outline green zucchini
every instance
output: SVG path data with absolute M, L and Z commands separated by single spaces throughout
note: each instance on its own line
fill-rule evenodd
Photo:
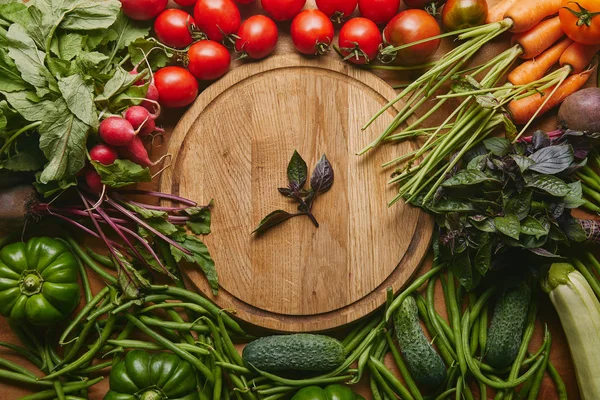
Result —
M 527 314 L 531 299 L 531 290 L 527 284 L 522 283 L 517 286 L 505 289 L 496 302 L 490 327 L 488 333 L 486 356 L 487 362 L 492 366 L 498 368 L 503 368 L 513 363 L 518 353 L 522 340 Z
M 337 340 L 328 336 L 311 334 L 295 334 L 291 335 L 279 335 L 263 337 L 251 342 L 244 348 L 242 356 L 246 363 L 261 370 L 269 372 L 303 371 L 312 372 L 325 372 L 333 370 L 338 367 L 345 361 L 346 353 L 343 345 Z
M 393 319 L 396 337 L 402 354 L 412 377 L 419 385 L 429 388 L 437 388 L 445 381 L 447 372 L 443 360 L 430 343 L 423 331 L 419 322 L 418 313 L 418 309 L 414 298 L 410 295 L 403 302 L 394 315 Z

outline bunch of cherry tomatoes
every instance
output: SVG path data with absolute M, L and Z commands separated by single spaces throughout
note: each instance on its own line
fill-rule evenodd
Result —
M 211 81 L 219 78 L 229 71 L 231 60 L 230 48 L 234 50 L 238 58 L 262 59 L 268 56 L 275 48 L 278 38 L 278 27 L 274 21 L 291 21 L 291 37 L 296 48 L 301 54 L 316 55 L 327 53 L 333 45 L 334 23 L 342 24 L 336 49 L 347 61 L 357 64 L 367 64 L 375 60 L 383 47 L 388 46 L 395 47 L 439 35 L 441 31 L 439 24 L 431 12 L 444 4 L 446 0 L 404 0 L 410 9 L 398 13 L 401 0 L 316 0 L 317 9 L 303 10 L 306 0 L 261 0 L 261 6 L 267 15 L 254 15 L 242 22 L 238 5 L 250 4 L 256 0 L 173 0 L 181 6 L 190 7 L 191 13 L 181 9 L 166 9 L 168 0 L 121 0 L 124 13 L 134 20 L 154 20 L 154 29 L 157 40 L 181 54 L 185 67 L 171 66 L 160 69 L 154 77 L 160 103 L 167 107 L 184 107 L 193 102 L 198 92 L 198 81 Z M 482 24 L 487 14 L 487 0 L 448 0 L 442 12 L 442 23 L 449 31 Z M 385 61 L 406 65 L 422 64 L 438 50 L 440 39 L 435 39 L 399 51 Z M 346 20 L 358 9 L 360 16 Z

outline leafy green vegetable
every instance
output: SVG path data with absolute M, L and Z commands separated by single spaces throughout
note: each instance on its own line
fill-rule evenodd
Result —
M 118 159 L 112 164 L 106 165 L 93 161 L 90 162 L 100 175 L 103 183 L 111 187 L 119 188 L 141 182 L 151 182 L 151 175 L 149 169 L 141 166 L 130 161 Z
M 215 296 L 218 292 L 218 278 L 214 263 L 205 244 L 198 238 L 192 235 L 186 234 L 180 234 L 176 239 L 181 246 L 192 253 L 192 255 L 188 255 L 171 245 L 171 251 L 173 256 L 177 262 L 183 260 L 188 262 L 197 264 L 201 268 L 205 275 Z

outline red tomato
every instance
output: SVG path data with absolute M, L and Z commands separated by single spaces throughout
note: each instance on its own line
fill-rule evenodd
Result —
M 404 0 L 404 2 L 407 6 L 409 8 L 427 9 L 432 6 L 435 6 L 435 9 L 439 9 L 444 3 L 447 0 Z
M 154 82 L 159 94 L 160 104 L 166 107 L 175 108 L 185 107 L 193 102 L 197 96 L 199 87 L 198 82 L 190 72 L 184 68 L 177 66 L 168 66 L 158 70 L 154 76 Z
M 341 29 L 339 34 L 338 43 L 342 54 L 351 62 L 357 64 L 367 64 L 376 57 L 380 46 L 382 43 L 382 37 L 378 27 L 373 21 L 365 18 L 353 18 L 344 24 Z
M 149 20 L 153 19 L 163 11 L 167 7 L 168 0 L 120 0 L 122 5 L 122 10 L 125 15 L 134 20 Z
M 435 18 L 425 11 L 418 9 L 411 9 L 402 12 L 397 15 L 388 23 L 383 32 L 383 35 L 385 43 L 395 47 L 439 35 L 441 34 L 441 30 Z M 400 50 L 396 54 L 396 59 L 400 64 L 410 65 L 422 63 L 431 57 L 437 50 L 440 44 L 440 39 L 435 39 L 430 41 Z
M 219 78 L 228 72 L 231 58 L 229 52 L 225 46 L 217 42 L 209 40 L 203 40 L 193 44 L 187 52 L 188 62 L 187 68 L 197 80 L 213 80 Z
M 204 33 L 210 40 L 221 41 L 224 39 L 224 35 L 230 37 L 236 33 L 240 26 L 241 18 L 239 10 L 236 5 L 232 0 L 198 0 L 194 9 L 194 17 L 198 29 Z
M 154 30 L 159 41 L 168 46 L 178 48 L 183 48 L 189 46 L 193 41 L 191 32 L 192 28 L 195 24 L 193 17 L 188 13 L 182 10 L 176 9 L 167 9 L 160 14 L 156 19 L 154 23 Z
M 397 14 L 400 4 L 400 0 L 358 0 L 358 4 L 359 10 L 362 16 L 378 24 L 387 23 L 393 16 Z
M 261 0 L 261 4 L 263 8 L 274 20 L 279 21 L 283 21 L 290 20 L 300 13 L 306 2 L 306 0 Z
M 322 12 L 318 10 L 305 10 L 296 16 L 293 21 L 291 27 L 291 36 L 296 49 L 301 53 L 309 55 L 320 54 L 326 53 L 329 49 L 334 37 L 334 29 L 333 24 L 329 18 Z
M 262 15 L 254 15 L 243 22 L 237 34 L 237 38 L 235 46 L 237 51 L 253 59 L 262 59 L 269 55 L 274 49 L 277 43 L 278 35 L 277 25 L 269 18 Z
M 600 2 L 597 0 L 581 0 L 577 1 L 571 0 L 564 0 L 561 8 L 559 11 L 559 15 L 562 29 L 568 37 L 577 42 L 588 45 L 600 44 Z
M 185 6 L 192 6 L 196 4 L 197 0 L 174 0 L 178 5 Z
M 488 12 L 487 0 L 448 0 L 443 8 L 442 15 L 442 25 L 449 31 L 453 31 L 477 26 L 481 25 L 485 22 Z
M 353 13 L 357 6 L 359 0 L 316 0 L 316 4 L 318 9 L 333 20 L 340 23 L 343 18 L 348 17 Z
M 253 3 L 256 0 L 234 0 L 236 3 L 244 5 Z

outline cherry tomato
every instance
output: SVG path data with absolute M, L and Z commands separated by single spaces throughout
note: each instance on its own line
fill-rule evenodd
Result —
M 256 0 L 233 0 L 238 4 L 244 5 L 253 3 Z
M 348 17 L 353 13 L 357 6 L 359 0 L 316 0 L 316 4 L 318 9 L 333 20 L 340 23 L 343 18 Z
M 154 30 L 159 41 L 168 46 L 178 48 L 183 48 L 188 46 L 193 42 L 193 38 L 191 32 L 195 24 L 193 17 L 188 13 L 182 10 L 176 9 L 168 9 L 159 14 L 154 23 Z
M 443 8 L 442 15 L 442 23 L 446 30 L 453 31 L 481 25 L 485 22 L 488 11 L 487 0 L 448 0 Z
M 441 30 L 435 18 L 425 11 L 418 9 L 410 9 L 402 12 L 397 15 L 388 23 L 383 32 L 383 35 L 385 43 L 395 47 L 439 35 L 441 34 Z M 396 59 L 400 64 L 409 65 L 422 63 L 431 57 L 437 50 L 440 44 L 440 39 L 433 40 L 400 50 L 396 52 Z
M 590 45 L 600 44 L 600 2 L 597 0 L 564 0 L 561 8 L 559 11 L 559 15 L 562 29 L 569 38 L 579 43 Z
M 240 26 L 241 18 L 239 10 L 236 5 L 232 0 L 198 0 L 194 9 L 194 17 L 198 29 L 204 33 L 210 40 L 221 41 L 226 37 L 231 37 L 236 33 Z
M 278 35 L 277 27 L 271 18 L 261 15 L 254 15 L 243 22 L 237 34 L 237 38 L 235 46 L 237 52 L 254 59 L 262 59 L 269 55 L 274 49 L 277 43 Z
M 187 68 L 197 80 L 213 80 L 219 78 L 228 72 L 231 59 L 229 52 L 225 46 L 217 42 L 209 40 L 203 40 L 193 44 L 189 49 L 187 53 L 188 63 Z
M 439 9 L 445 2 L 447 0 L 404 0 L 404 2 L 407 6 L 409 8 L 414 9 L 412 8 L 423 9 L 428 9 L 433 6 L 435 6 L 435 10 Z
M 196 4 L 197 0 L 174 0 L 178 5 L 185 6 L 192 6 Z
M 154 76 L 154 82 L 159 94 L 160 104 L 166 107 L 175 108 L 184 107 L 192 103 L 198 95 L 199 86 L 197 81 L 191 73 L 184 68 L 177 66 L 168 66 L 158 70 Z
M 120 0 L 121 2 L 123 13 L 130 18 L 136 20 L 149 20 L 153 19 L 161 13 L 167 7 L 168 0 Z
M 306 2 L 306 0 L 261 0 L 262 7 L 274 20 L 279 21 L 283 21 L 290 20 L 300 13 Z
M 296 16 L 293 21 L 291 27 L 291 36 L 296 49 L 301 53 L 309 55 L 316 54 L 323 54 L 328 51 L 333 40 L 334 34 L 334 29 L 333 24 L 329 18 L 322 12 L 318 10 L 305 10 Z
M 373 21 L 365 18 L 353 18 L 345 23 L 342 27 L 339 34 L 338 43 L 341 51 L 348 61 L 357 64 L 367 64 L 376 57 L 380 46 L 382 43 L 382 37 L 378 27 Z
M 397 14 L 400 4 L 400 0 L 358 0 L 358 4 L 359 10 L 362 16 L 378 24 L 383 24 L 388 22 L 393 16 Z

